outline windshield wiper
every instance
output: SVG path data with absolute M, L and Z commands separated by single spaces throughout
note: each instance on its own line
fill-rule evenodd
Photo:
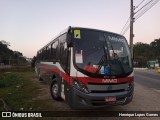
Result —
M 100 69 L 101 71 L 102 66 L 107 67 L 105 66 L 109 66 L 110 70 L 109 71 L 110 76 L 112 71 L 111 70 L 111 66 L 108 62 L 110 61 L 108 60 L 112 60 L 111 59 L 109 55 L 109 53 L 107 41 L 105 34 L 104 33 L 105 42 L 104 46 L 103 44 L 104 55 L 103 55 L 98 63 L 98 67 L 95 73 L 99 73 Z M 122 70 L 123 74 L 126 74 L 125 70 L 122 63 L 119 58 L 117 54 L 114 52 L 113 45 L 110 43 L 111 48 L 113 52 L 114 61 L 115 60 L 116 60 L 120 66 L 121 70 Z M 106 73 L 105 72 L 104 70 L 104 73 L 105 74 L 108 74 Z M 106 63 L 104 66 L 105 61 Z
M 124 74 L 126 74 L 125 70 L 124 69 L 123 65 L 120 59 L 119 58 L 118 56 L 116 59 L 113 60 L 119 61 L 118 62 Z
M 125 75 L 126 73 L 123 66 L 121 61 L 118 56 L 116 52 L 115 54 L 113 47 L 111 43 L 110 44 L 113 51 L 114 56 L 113 54 L 114 58 L 114 60 L 118 61 L 119 65 L 120 64 L 121 69 Z
M 98 64 L 98 67 L 95 73 L 99 73 L 99 72 L 101 69 L 105 61 L 105 55 L 103 55 L 100 60 Z
M 99 72 L 101 69 L 104 63 L 106 62 L 107 65 L 108 63 L 108 58 L 110 57 L 107 56 L 108 50 L 108 45 L 107 48 L 107 52 L 106 50 L 105 46 L 106 48 L 105 44 L 107 45 L 106 39 L 104 34 L 105 41 L 105 43 L 103 46 L 104 54 L 101 58 L 98 64 L 98 67 L 95 73 L 99 73 Z M 111 75 L 111 70 L 110 73 Z

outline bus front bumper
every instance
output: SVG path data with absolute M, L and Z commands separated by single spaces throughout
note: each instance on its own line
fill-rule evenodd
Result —
M 78 109 L 79 108 L 83 108 L 81 109 L 90 108 L 94 108 L 105 107 L 109 106 L 124 105 L 130 103 L 132 101 L 134 88 L 133 86 L 129 91 L 120 92 L 110 93 L 91 93 L 87 94 L 73 87 L 72 92 L 72 98 L 75 99 L 71 102 L 74 102 Z M 112 102 L 106 102 L 106 98 L 108 97 L 116 97 L 116 101 Z

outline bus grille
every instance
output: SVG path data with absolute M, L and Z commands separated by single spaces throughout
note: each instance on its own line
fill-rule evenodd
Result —
M 91 90 L 91 93 L 110 93 L 123 92 L 126 90 L 124 89 L 121 89 L 117 90 L 110 90 L 106 91 L 108 90 L 104 91 Z
M 128 83 L 124 83 L 122 84 L 96 84 L 98 85 L 94 84 L 95 85 L 91 84 L 88 84 L 87 87 L 90 93 L 109 93 L 124 92 L 126 89 L 127 91 L 128 85 Z

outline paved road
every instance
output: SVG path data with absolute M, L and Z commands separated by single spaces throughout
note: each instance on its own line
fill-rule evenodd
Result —
M 123 106 L 116 106 L 104 109 L 107 111 L 160 111 L 160 73 L 156 73 L 158 72 L 155 70 L 135 70 L 135 87 L 133 100 L 130 104 Z M 130 118 L 132 120 L 160 120 L 160 117 L 145 117 L 141 118 L 137 117 Z M 129 118 L 115 117 L 117 118 L 110 118 L 110 120 L 128 120 Z
M 135 82 L 145 87 L 153 89 L 160 90 L 160 73 L 159 73 L 155 70 L 135 70 Z

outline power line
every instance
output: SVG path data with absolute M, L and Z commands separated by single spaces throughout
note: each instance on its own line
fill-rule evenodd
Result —
M 128 31 L 130 24 L 131 23 L 128 23 L 130 19 L 129 17 L 125 24 L 123 28 L 122 29 L 121 33 L 119 33 L 123 35 Z M 135 9 L 139 7 L 145 0 L 142 0 L 135 8 Z M 128 25 L 127 26 L 127 24 L 128 24 Z
M 125 29 L 130 19 L 129 17 L 125 24 L 121 32 L 121 34 L 124 33 L 124 29 Z
M 151 0 L 143 6 L 137 11 L 136 11 L 134 15 L 137 14 L 135 17 L 135 21 L 138 19 L 145 13 L 150 9 L 156 4 L 160 1 L 158 0 L 153 1 L 155 0 L 153 0 Z M 127 26 L 127 24 L 130 19 L 130 17 L 125 24 L 121 32 L 122 36 L 123 35 L 127 32 L 130 27 L 130 22 Z M 142 0 L 138 5 L 136 8 L 137 8 L 145 1 L 143 0 Z M 141 12 L 138 14 L 136 13 Z
M 136 14 L 140 11 L 145 7 L 151 3 L 152 2 L 154 1 L 152 0 L 151 0 L 143 6 L 137 11 L 133 14 Z
M 124 31 L 125 32 L 121 33 L 123 35 L 129 30 L 130 26 L 130 24 L 128 24 L 128 25 Z
M 160 1 L 158 0 L 156 0 L 148 6 L 147 7 L 146 9 L 145 9 L 140 13 L 136 16 L 135 17 L 135 21 L 138 19 L 145 13 L 150 9 L 156 4 Z
M 145 0 L 142 0 L 135 8 L 135 9 L 139 7 Z

